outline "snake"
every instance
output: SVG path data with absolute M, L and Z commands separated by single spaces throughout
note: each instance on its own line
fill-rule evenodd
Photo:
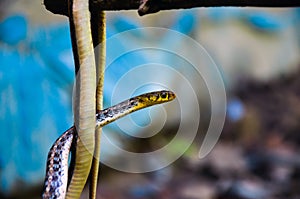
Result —
M 78 140 L 78 136 L 75 125 L 67 130 L 56 140 L 52 146 L 49 151 L 47 160 L 46 173 L 42 197 L 44 199 L 63 199 L 66 197 L 69 181 L 68 181 L 70 173 L 72 173 L 71 168 L 72 165 L 69 166 L 69 158 L 72 147 L 76 146 Z M 161 91 L 156 91 L 147 93 L 131 98 L 111 107 L 105 109 L 97 112 L 95 116 L 96 118 L 96 129 L 104 126 L 118 119 L 138 110 L 142 109 L 158 104 L 160 104 L 171 101 L 177 97 L 172 91 L 163 90 Z
M 79 199 L 90 173 L 94 156 L 93 152 L 95 149 L 96 138 L 95 133 L 95 125 L 96 121 L 95 116 L 96 110 L 97 70 L 93 42 L 93 37 L 91 33 L 92 26 L 91 21 L 91 14 L 89 10 L 89 0 L 67 0 L 68 4 L 69 20 L 71 37 L 75 68 L 76 79 L 75 84 L 74 106 L 74 122 L 78 136 L 77 143 L 74 150 L 75 154 L 73 175 L 70 179 L 70 181 L 66 195 L 66 199 Z

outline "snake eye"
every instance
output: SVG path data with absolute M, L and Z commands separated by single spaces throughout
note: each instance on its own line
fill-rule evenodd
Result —
M 167 97 L 167 93 L 165 92 L 164 91 L 161 95 L 162 98 L 166 98 Z

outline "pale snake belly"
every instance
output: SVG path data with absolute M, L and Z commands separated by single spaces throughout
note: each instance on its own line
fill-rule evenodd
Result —
M 67 191 L 68 182 L 69 164 L 69 158 L 70 152 L 72 145 L 76 144 L 77 138 L 76 128 L 72 126 L 59 137 L 52 146 L 48 154 L 46 173 L 45 182 L 44 180 L 43 196 L 42 194 L 43 199 L 64 199 Z M 175 94 L 170 91 L 157 91 L 144 94 L 137 96 L 106 109 L 99 111 L 96 115 L 96 128 L 102 127 L 132 112 L 155 105 L 170 101 L 175 99 Z

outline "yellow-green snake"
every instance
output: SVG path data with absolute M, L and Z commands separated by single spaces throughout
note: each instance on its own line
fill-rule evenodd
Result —
M 95 127 L 96 99 L 97 71 L 93 43 L 94 43 L 91 32 L 92 28 L 91 19 L 91 14 L 89 10 L 89 0 L 68 0 L 69 18 L 73 52 L 74 58 L 76 77 L 76 87 L 74 99 L 74 122 L 78 135 L 77 143 L 75 149 L 75 157 L 74 170 L 68 189 L 66 196 L 66 199 L 79 199 L 88 178 L 93 163 L 96 139 L 95 134 Z M 103 100 L 100 95 L 98 99 Z M 104 83 L 100 83 L 102 88 Z
M 43 196 L 42 194 L 43 199 L 64 199 L 66 195 L 67 191 L 68 183 L 68 175 L 73 171 L 69 171 L 68 165 L 70 152 L 71 147 L 77 144 L 77 140 L 78 136 L 77 134 L 76 127 L 72 126 L 59 137 L 52 146 L 48 154 L 46 173 L 45 182 L 44 180 Z M 96 128 L 102 127 L 132 112 L 155 105 L 171 101 L 176 97 L 174 93 L 170 91 L 163 90 L 144 94 L 137 96 L 106 109 L 99 111 L 96 115 Z

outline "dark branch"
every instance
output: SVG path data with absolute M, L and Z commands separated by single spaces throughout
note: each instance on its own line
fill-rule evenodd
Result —
M 97 11 L 98 10 L 130 10 L 134 9 L 138 11 L 140 15 L 143 15 L 160 11 L 160 10 L 181 9 L 186 9 L 196 7 L 208 7 L 229 6 L 233 6 L 242 7 L 246 6 L 257 7 L 300 7 L 300 0 L 90 0 L 91 10 Z M 67 0 L 44 0 L 44 4 L 48 10 L 56 14 L 67 15 L 68 11 Z

